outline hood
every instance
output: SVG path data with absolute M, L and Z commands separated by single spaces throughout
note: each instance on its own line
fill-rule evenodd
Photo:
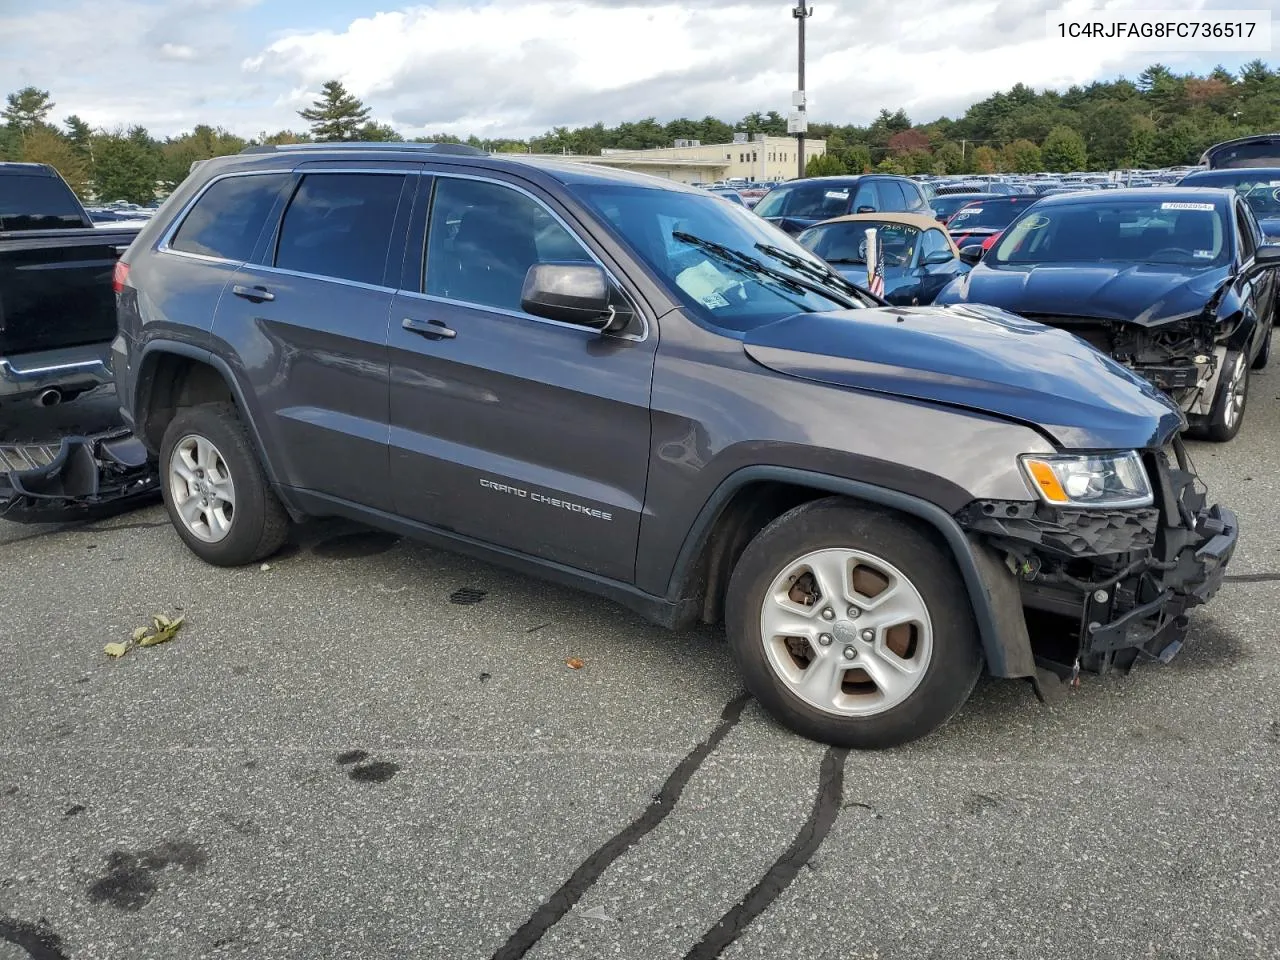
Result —
M 979 303 L 993 305 L 1014 313 L 1028 315 L 1088 317 L 1102 320 L 1125 321 L 1151 327 L 1201 313 L 1210 299 L 1229 277 L 1229 267 L 1199 268 L 1146 264 L 1108 264 L 1088 263 L 990 265 L 984 262 L 975 267 L 966 277 L 946 288 L 938 303 Z
M 820 382 L 963 407 L 1036 426 L 1066 449 L 1139 449 L 1164 445 L 1184 423 L 1178 408 L 1151 385 L 1074 335 L 985 306 L 867 309 L 795 315 L 746 333 L 743 347 L 753 360 L 777 372 Z

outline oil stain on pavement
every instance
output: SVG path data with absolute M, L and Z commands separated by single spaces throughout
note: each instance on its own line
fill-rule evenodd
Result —
M 383 783 L 389 780 L 399 772 L 400 768 L 397 763 L 390 761 L 380 761 L 366 762 L 370 756 L 367 751 L 356 749 L 339 754 L 335 759 L 340 766 L 351 767 L 347 772 L 349 779 L 359 782 Z
M 189 873 L 201 869 L 207 862 L 207 856 L 200 847 L 191 842 L 163 842 L 154 848 L 135 852 L 116 850 L 106 855 L 107 873 L 90 885 L 87 892 L 90 900 L 96 903 L 104 903 L 121 911 L 136 912 L 148 903 L 159 889 L 155 874 L 167 868 L 176 866 Z

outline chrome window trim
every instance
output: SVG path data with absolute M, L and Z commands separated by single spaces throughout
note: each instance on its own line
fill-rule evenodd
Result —
M 582 248 L 594 263 L 604 271 L 607 277 L 626 299 L 635 314 L 642 322 L 641 333 L 603 334 L 614 338 L 642 342 L 648 339 L 650 327 L 649 318 L 613 272 L 595 253 L 576 231 L 554 210 L 530 190 L 509 181 L 476 175 L 428 170 L 423 171 L 423 176 L 431 176 L 438 181 L 448 179 L 469 180 L 492 184 L 517 191 L 545 210 Z M 466 301 L 460 301 L 427 293 L 403 290 L 406 295 L 438 302 L 494 312 L 513 317 L 589 332 L 596 336 L 603 335 L 591 328 L 542 318 L 520 311 Z M 426 232 L 423 255 L 423 279 L 428 275 L 426 268 L 429 255 L 431 214 L 434 208 L 435 194 L 433 188 L 426 218 Z
M 295 277 L 303 279 L 316 280 L 346 285 L 373 291 L 393 294 L 399 292 L 393 287 L 326 275 L 320 275 L 267 265 L 246 263 L 242 266 L 247 269 L 283 276 Z

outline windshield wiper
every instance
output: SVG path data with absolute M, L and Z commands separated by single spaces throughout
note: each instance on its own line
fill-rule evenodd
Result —
M 834 296 L 831 290 L 825 284 L 821 285 L 805 279 L 793 276 L 771 267 L 746 253 L 683 231 L 672 231 L 673 239 L 695 246 L 712 254 L 741 271 L 768 278 L 794 292 L 810 292 L 844 305 L 848 305 L 844 298 Z
M 857 286 L 834 271 L 826 270 L 811 262 L 797 255 L 771 244 L 756 243 L 755 247 L 775 259 L 817 281 L 826 287 L 839 290 L 846 295 L 852 294 L 856 297 L 864 293 Z M 836 262 L 853 263 L 865 262 L 865 260 L 842 259 Z

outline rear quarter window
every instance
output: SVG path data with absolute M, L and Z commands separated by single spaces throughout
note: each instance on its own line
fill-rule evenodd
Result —
M 172 250 L 240 262 L 249 260 L 275 201 L 290 178 L 288 173 L 232 176 L 216 181 L 206 189 L 184 219 L 168 245 Z

